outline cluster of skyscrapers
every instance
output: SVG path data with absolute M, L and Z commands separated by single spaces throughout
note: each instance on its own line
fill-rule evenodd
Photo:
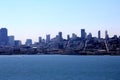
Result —
M 8 36 L 8 32 L 7 28 L 1 28 L 0 31 L 0 46 L 16 46 L 21 45 L 21 41 L 20 40 L 16 40 L 15 41 L 14 36 Z
M 12 35 L 13 36 L 8 36 L 8 32 L 7 28 L 1 28 L 0 31 L 0 46 L 7 46 L 5 45 L 10 46 L 17 46 L 21 45 L 21 41 L 19 40 L 15 40 L 14 36 Z M 48 43 L 51 41 L 57 41 L 55 42 L 60 41 L 64 40 L 63 39 L 62 32 L 59 32 L 57 36 L 56 34 L 56 37 L 52 39 L 50 38 L 50 34 L 48 34 L 46 35 L 46 39 L 42 39 L 42 37 L 39 37 L 38 39 L 38 43 L 43 43 L 41 42 Z M 86 34 L 85 29 L 81 29 L 81 37 L 79 38 L 83 39 L 87 39 L 85 38 L 89 39 L 92 38 L 92 33 L 89 33 L 87 36 L 87 32 Z M 69 36 L 71 35 L 67 35 L 67 40 L 74 39 L 78 37 L 74 32 L 72 35 L 72 37 Z M 33 41 L 32 43 L 32 39 L 26 39 L 25 45 L 29 46 L 32 45 Z M 105 39 L 109 38 L 108 32 L 106 30 L 105 33 Z M 101 32 L 99 29 L 98 34 L 98 39 L 101 39 Z
M 120 52 L 120 37 L 117 37 L 117 35 L 115 35 L 112 37 L 110 39 L 107 31 L 105 31 L 105 38 L 101 38 L 101 33 L 100 29 L 98 32 L 98 36 L 93 38 L 92 33 L 87 34 L 85 30 L 86 29 L 81 29 L 80 34 L 81 32 L 81 36 L 79 38 L 74 32 L 70 38 L 70 35 L 67 35 L 67 39 L 64 39 L 62 33 L 63 32 L 58 32 L 58 35 L 57 35 L 53 38 L 50 37 L 50 34 L 48 34 L 46 35 L 46 39 L 44 39 L 41 37 L 38 38 L 38 42 L 33 43 L 32 39 L 26 39 L 26 41 L 24 45 L 21 44 L 21 40 L 15 40 L 14 36 L 8 36 L 8 30 L 5 28 L 1 28 L 0 31 L 0 54 L 10 54 L 17 53 L 22 54 L 27 53 L 25 54 L 34 53 L 34 54 L 41 53 L 55 53 L 66 54 L 73 53 L 71 54 L 77 53 L 82 54 L 80 53 L 93 54 L 100 54 L 107 53 L 119 54 Z

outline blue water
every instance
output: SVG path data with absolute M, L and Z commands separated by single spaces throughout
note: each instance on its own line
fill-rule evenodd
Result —
M 120 80 L 120 56 L 77 56 L 59 55 L 19 55 L 3 56 L 4 55 L 0 56 L 0 80 Z

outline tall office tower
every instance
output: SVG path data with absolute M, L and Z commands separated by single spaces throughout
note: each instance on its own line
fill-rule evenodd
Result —
M 49 43 L 50 41 L 50 34 L 46 35 L 46 43 Z
M 81 38 L 84 39 L 86 38 L 86 34 L 85 29 L 81 29 Z
M 0 45 L 7 45 L 8 43 L 8 33 L 6 28 L 1 28 L 0 31 Z
M 38 39 L 40 44 L 41 42 L 42 44 L 42 37 L 39 37 Z
M 105 32 L 105 39 L 108 39 L 109 37 L 107 29 Z
M 70 40 L 70 35 L 67 35 L 67 40 Z
M 25 44 L 28 46 L 32 45 L 32 39 L 27 39 Z
M 108 34 L 107 29 L 105 32 L 105 38 L 106 38 Z
M 14 36 L 8 36 L 8 45 L 10 46 L 14 46 L 15 45 L 14 40 Z
M 62 32 L 59 32 L 58 36 L 60 41 L 64 40 L 63 39 L 62 36 Z
M 98 34 L 98 39 L 102 38 L 101 37 L 101 31 L 99 29 Z

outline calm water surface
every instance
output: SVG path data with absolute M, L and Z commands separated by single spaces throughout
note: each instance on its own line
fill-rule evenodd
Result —
M 59 55 L 19 55 L 3 56 L 4 55 L 0 56 L 0 80 L 120 80 L 120 56 L 77 56 Z

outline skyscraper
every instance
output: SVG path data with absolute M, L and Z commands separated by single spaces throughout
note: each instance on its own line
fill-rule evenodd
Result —
M 105 32 L 105 39 L 108 39 L 109 37 L 107 29 Z
M 86 38 L 86 34 L 85 29 L 81 29 L 81 38 L 84 39 Z
M 67 40 L 70 40 L 70 35 L 67 35 Z
M 62 36 L 62 32 L 59 32 L 58 36 L 60 41 L 63 39 Z
M 38 39 L 39 43 L 42 43 L 42 37 L 39 37 Z
M 98 39 L 102 38 L 101 37 L 101 31 L 99 29 L 98 34 Z
M 50 34 L 46 35 L 46 43 L 49 43 L 50 41 Z
M 14 36 L 8 36 L 8 45 L 10 46 L 14 46 L 15 44 L 14 40 Z
M 6 28 L 1 28 L 0 31 L 0 45 L 7 45 L 8 43 L 8 33 Z

